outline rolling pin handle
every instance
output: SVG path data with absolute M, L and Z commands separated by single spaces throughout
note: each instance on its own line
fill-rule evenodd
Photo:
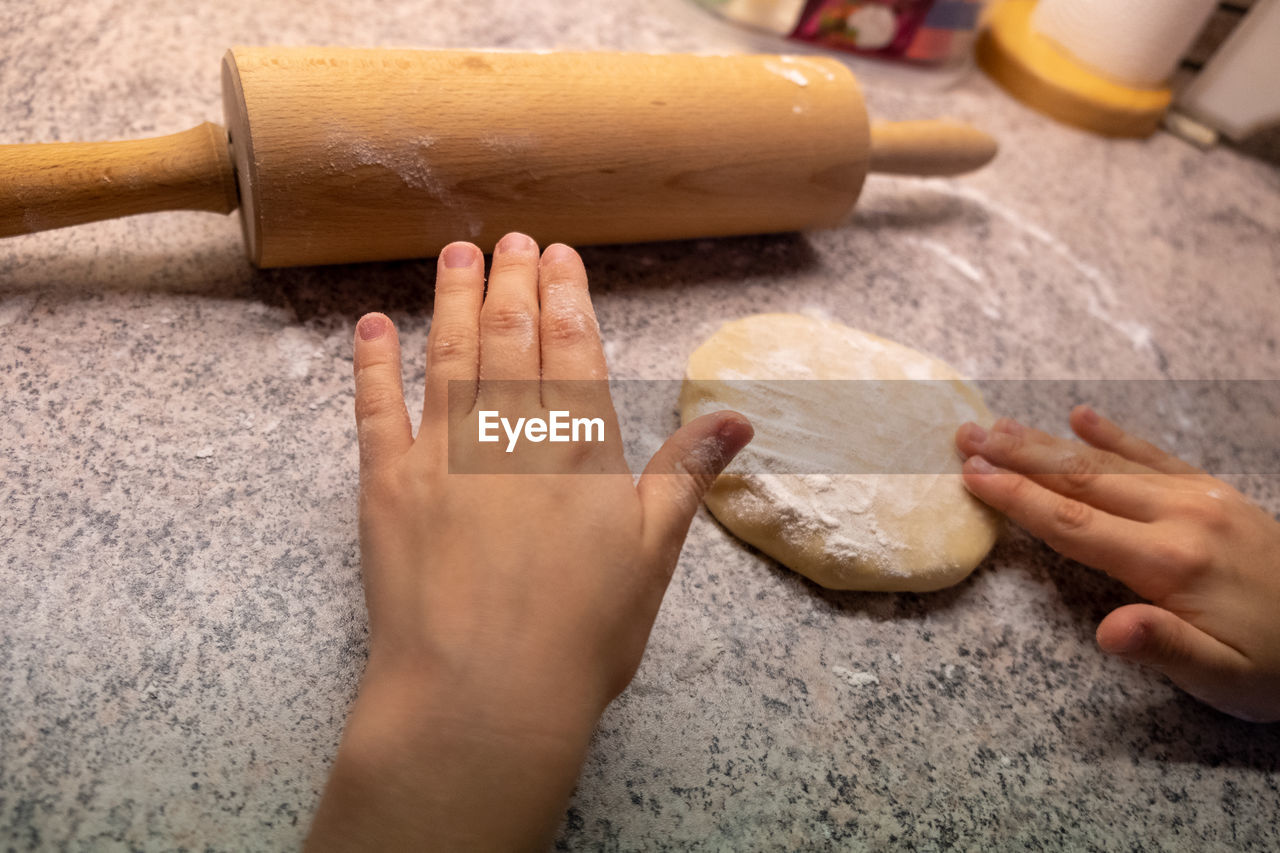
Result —
M 143 213 L 171 210 L 197 210 L 227 214 L 237 208 L 237 192 L 226 133 L 220 126 L 207 122 L 189 130 L 151 139 L 112 142 L 0 145 L 0 238 Z
M 873 122 L 870 131 L 871 144 L 869 170 L 874 173 L 931 176 L 946 176 L 963 174 L 981 168 L 993 159 L 998 149 L 996 140 L 988 134 L 962 122 L 946 120 Z

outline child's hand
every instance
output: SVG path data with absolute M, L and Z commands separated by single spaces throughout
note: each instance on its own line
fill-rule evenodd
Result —
M 1156 668 L 1194 696 L 1224 712 L 1252 721 L 1280 721 L 1280 523 L 1226 484 L 1122 430 L 1083 405 L 1071 412 L 1071 428 L 1090 446 L 1059 439 L 1007 419 L 998 420 L 989 433 L 969 422 L 957 430 L 957 446 L 967 457 L 963 478 L 970 491 L 1066 556 L 1105 571 L 1154 603 L 1123 606 L 1109 614 L 1097 629 L 1097 641 L 1105 651 Z
M 414 439 L 403 399 L 397 333 L 384 315 L 368 314 L 358 323 L 354 358 L 360 461 L 362 559 L 370 626 L 369 661 L 309 843 L 314 848 L 336 847 L 437 849 L 546 847 L 572 789 L 592 731 L 604 707 L 631 681 L 702 492 L 752 435 L 746 419 L 727 411 L 706 416 L 680 429 L 655 456 L 637 484 L 626 467 L 606 380 L 606 366 L 581 260 L 571 248 L 553 244 L 541 257 L 531 238 L 511 233 L 496 246 L 486 294 L 482 252 L 467 242 L 449 245 L 439 259 L 434 315 L 428 339 L 425 403 L 420 432 Z M 607 444 L 539 444 L 530 458 L 476 442 L 476 412 L 484 408 L 520 418 L 557 409 L 605 417 Z M 449 474 L 449 442 L 455 453 L 510 465 L 510 474 Z M 448 397 L 460 388 L 475 389 L 462 407 Z M 570 387 L 546 384 L 559 379 L 600 379 Z

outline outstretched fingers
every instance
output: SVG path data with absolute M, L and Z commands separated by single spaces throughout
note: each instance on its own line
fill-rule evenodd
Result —
M 465 390 L 469 387 L 472 401 L 479 368 L 479 319 L 484 296 L 484 278 L 483 257 L 478 247 L 470 243 L 456 242 L 445 247 L 438 259 L 433 317 L 427 341 L 426 384 L 424 402 L 423 423 L 443 423 L 447 415 L 451 382 Z
M 542 401 L 545 407 L 576 406 L 596 410 L 611 409 L 607 379 L 608 373 L 601 339 L 589 293 L 585 268 L 577 252 L 564 244 L 551 244 L 542 255 L 539 278 Z
M 1141 593 L 1149 573 L 1144 571 L 1153 554 L 1163 552 L 1152 525 L 1116 516 L 1085 503 L 1062 495 L 1017 472 L 994 466 L 982 456 L 975 455 L 966 460 L 963 469 L 964 483 L 971 493 L 1044 541 L 1052 548 L 1067 557 L 1100 569 Z
M 1113 422 L 1099 414 L 1088 405 L 1081 405 L 1072 410 L 1069 420 L 1072 430 L 1086 442 L 1095 447 L 1166 474 L 1204 474 L 1202 470 L 1166 452 L 1155 445 L 1130 434 Z
M 538 271 L 540 255 L 536 242 L 525 234 L 513 232 L 504 236 L 494 248 L 487 291 L 480 314 L 480 386 L 477 398 L 499 409 L 537 406 L 539 401 L 538 381 L 540 374 Z
M 402 456 L 412 444 L 412 432 L 403 394 L 398 334 L 391 320 L 381 313 L 371 313 L 363 316 L 357 324 L 354 344 L 355 406 L 361 471 L 366 472 Z
M 1113 454 L 1080 443 L 1059 438 L 1025 426 L 1011 419 L 1001 418 L 988 430 L 974 423 L 965 423 L 956 433 L 956 446 L 966 456 L 979 455 L 993 464 L 1024 475 L 1046 488 L 1110 513 L 1140 521 L 1152 521 L 1160 515 L 1166 493 L 1156 481 L 1159 477 L 1150 468 Z

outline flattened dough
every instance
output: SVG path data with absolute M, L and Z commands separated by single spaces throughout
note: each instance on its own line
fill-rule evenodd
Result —
M 993 546 L 999 527 L 998 516 L 965 490 L 953 437 L 955 429 L 966 419 L 989 425 L 992 419 L 978 392 L 945 363 L 891 341 L 826 320 L 794 314 L 762 314 L 727 323 L 690 356 L 680 397 L 683 422 L 726 407 L 744 413 L 755 426 L 755 439 L 716 482 L 705 499 L 710 511 L 736 536 L 825 587 L 850 590 L 929 591 L 953 585 L 971 573 Z M 858 382 L 800 382 L 794 380 L 874 380 Z

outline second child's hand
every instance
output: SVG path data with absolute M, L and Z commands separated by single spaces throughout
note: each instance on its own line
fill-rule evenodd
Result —
M 964 483 L 974 495 L 1005 514 L 1065 556 L 1101 570 L 1125 584 L 1152 603 L 1126 605 L 1110 613 L 1097 628 L 1097 641 L 1105 651 L 1160 671 L 1192 695 L 1222 711 L 1250 721 L 1280 721 L 1280 523 L 1227 484 L 1127 432 L 1085 405 L 1072 410 L 1069 424 L 1084 443 L 1061 439 L 1004 418 L 988 430 L 969 422 L 957 430 L 956 445 L 965 456 Z

